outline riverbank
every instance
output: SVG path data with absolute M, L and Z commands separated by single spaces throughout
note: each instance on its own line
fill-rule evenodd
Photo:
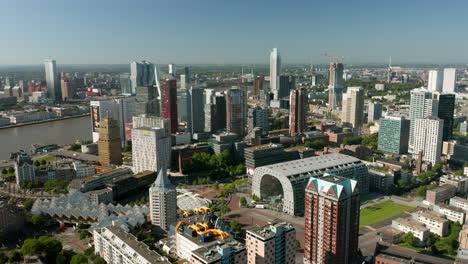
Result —
M 83 117 L 88 116 L 90 116 L 90 113 L 86 113 L 86 114 L 71 116 L 55 118 L 51 119 L 41 120 L 29 122 L 21 123 L 5 126 L 0 126 L 0 129 L 3 129 L 12 128 L 25 126 L 38 124 L 43 123 L 58 121 L 70 119 Z

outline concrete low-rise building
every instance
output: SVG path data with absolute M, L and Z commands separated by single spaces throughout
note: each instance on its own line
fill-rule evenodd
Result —
M 464 176 L 450 175 L 443 175 L 439 180 L 439 185 L 441 186 L 445 184 L 454 185 L 457 189 L 457 193 L 461 194 L 465 194 L 468 190 L 468 177 Z
M 245 245 L 233 239 L 229 239 L 224 241 L 220 241 L 216 244 L 209 246 L 200 248 L 191 252 L 190 264 L 222 264 L 226 263 L 237 264 L 243 264 L 247 263 L 247 251 Z
M 392 185 L 394 184 L 395 178 L 392 173 L 381 171 L 375 169 L 369 168 L 369 189 L 370 191 L 384 194 L 390 194 L 392 190 Z
M 468 200 L 460 197 L 452 197 L 450 200 L 449 204 L 462 209 L 466 212 L 468 212 Z
M 430 211 L 420 211 L 412 213 L 412 217 L 414 220 L 419 222 L 425 225 L 431 232 L 436 234 L 442 237 L 447 235 L 449 230 L 449 225 L 450 221 L 449 220 L 445 218 L 444 214 L 438 212 Z
M 446 184 L 435 188 L 431 190 L 427 190 L 426 195 L 426 201 L 432 204 L 442 203 L 443 202 L 450 199 L 450 198 L 454 197 L 457 189 L 454 185 Z
M 417 239 L 417 243 L 422 246 L 430 235 L 430 230 L 423 224 L 417 221 L 410 219 L 398 218 L 393 220 L 392 221 L 392 227 L 406 233 L 411 232 Z
M 433 206 L 433 210 L 440 213 L 444 214 L 447 219 L 452 221 L 454 222 L 458 222 L 461 224 L 465 224 L 466 212 L 462 209 L 452 205 L 441 204 L 437 204 Z

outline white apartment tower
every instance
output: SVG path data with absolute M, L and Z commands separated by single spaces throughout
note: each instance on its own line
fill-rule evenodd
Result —
M 355 134 L 357 135 L 360 133 L 360 129 L 362 128 L 364 116 L 363 117 L 364 109 L 364 90 L 360 87 L 348 87 L 347 92 L 343 95 L 342 112 L 342 121 L 344 124 L 351 125 Z
M 147 170 L 152 171 L 158 171 L 169 166 L 170 162 L 171 148 L 171 136 L 165 128 L 132 128 L 132 147 L 133 169 L 136 174 Z
M 274 100 L 279 100 L 279 76 L 281 72 L 281 58 L 277 48 L 273 48 L 272 52 L 270 54 L 270 88 L 274 95 Z
M 166 168 L 162 168 L 159 172 L 158 176 L 156 180 L 151 186 L 149 190 L 150 208 L 150 215 L 152 224 L 160 226 L 163 230 L 169 230 L 170 225 L 177 223 L 177 194 L 175 186 L 169 181 L 167 174 Z
M 446 68 L 444 69 L 443 86 L 443 92 L 448 93 L 455 93 L 456 91 L 456 69 L 454 68 Z
M 423 155 L 423 160 L 430 162 L 433 164 L 438 163 L 440 160 L 442 150 L 442 146 L 443 140 L 442 141 L 443 129 L 443 119 L 435 117 L 429 117 L 425 118 L 419 118 L 415 120 L 414 131 L 414 136 L 413 157 L 417 158 L 419 152 L 421 151 Z
M 438 70 L 430 70 L 428 73 L 428 89 L 429 91 L 433 91 L 442 92 L 443 82 L 443 76 L 442 71 Z

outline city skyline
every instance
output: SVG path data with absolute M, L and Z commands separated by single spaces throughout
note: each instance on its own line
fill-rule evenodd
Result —
M 285 63 L 323 63 L 329 60 L 322 53 L 332 51 L 347 54 L 345 62 L 360 63 L 384 63 L 392 56 L 394 63 L 459 63 L 468 59 L 462 49 L 468 42 L 468 38 L 460 34 L 464 31 L 463 11 L 468 7 L 466 2 L 458 1 L 452 5 L 443 5 L 433 1 L 421 5 L 415 2 L 394 1 L 393 5 L 379 4 L 367 0 L 348 6 L 344 3 L 309 3 L 302 1 L 289 5 L 277 5 L 265 1 L 227 3 L 221 6 L 212 1 L 200 3 L 185 1 L 156 3 L 149 1 L 136 5 L 122 1 L 115 2 L 103 1 L 89 5 L 87 1 L 76 3 L 64 3 L 60 1 L 50 1 L 46 4 L 33 1 L 18 1 L 5 6 L 4 15 L 0 20 L 0 30 L 13 41 L 0 43 L 1 64 L 35 64 L 52 57 L 62 64 L 123 64 L 144 59 L 158 63 L 267 63 L 269 50 L 274 47 L 280 48 Z M 280 12 L 287 18 L 273 23 L 267 16 Z M 20 21 L 13 17 L 21 11 L 25 19 Z

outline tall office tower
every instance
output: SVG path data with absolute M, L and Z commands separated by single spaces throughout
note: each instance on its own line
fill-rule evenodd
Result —
M 119 128 L 118 124 L 115 120 L 111 118 L 108 111 L 106 118 L 101 119 L 99 123 L 99 138 L 98 145 L 99 161 L 102 166 L 118 165 L 122 165 L 121 140 L 119 134 Z
M 290 104 L 289 127 L 289 131 L 291 136 L 295 136 L 300 134 L 305 131 L 306 127 L 306 116 L 308 104 L 307 99 L 307 95 L 304 88 L 296 89 L 291 91 L 290 98 Z
M 346 94 L 343 95 L 342 116 L 342 122 L 346 125 L 351 125 L 353 128 L 353 132 L 357 135 L 359 134 L 363 124 L 364 98 L 364 93 L 362 87 L 348 87 Z
M 254 77 L 253 88 L 254 98 L 258 100 L 260 99 L 260 91 L 263 90 L 264 83 L 264 79 L 265 79 L 264 75 L 260 75 L 262 76 L 256 76 Z
M 216 93 L 214 89 L 206 89 L 204 90 L 205 92 L 205 99 L 204 103 L 207 104 L 214 104 L 215 102 Z
M 412 154 L 418 154 L 413 151 L 413 142 L 414 138 L 413 134 L 414 132 L 415 120 L 419 118 L 423 118 L 431 116 L 437 116 L 438 110 L 438 101 L 433 99 L 433 94 L 427 90 L 422 88 L 418 89 L 411 90 L 410 107 L 410 132 L 408 152 Z
M 132 151 L 133 167 L 134 173 L 139 173 L 147 170 L 152 171 L 160 171 L 163 167 L 165 168 L 170 165 L 171 147 L 171 136 L 167 129 L 163 128 L 149 127 L 132 128 Z
M 279 78 L 279 98 L 281 99 L 285 98 L 289 98 L 290 94 L 290 91 L 296 88 L 296 85 L 295 76 L 287 75 L 281 75 Z
M 216 113 L 216 130 L 225 129 L 226 127 L 227 121 L 226 123 L 227 117 L 227 105 L 226 96 L 222 95 L 218 95 L 215 97 Z
M 170 63 L 169 65 L 168 63 L 168 73 L 174 77 L 176 76 L 176 65 L 174 63 Z
M 270 129 L 269 118 L 269 113 L 268 109 L 263 109 L 258 107 L 256 108 L 252 108 L 248 109 L 248 122 L 247 120 L 248 126 L 248 132 L 252 131 L 255 127 L 259 127 L 262 128 L 262 133 L 266 133 L 271 130 Z
M 247 230 L 246 235 L 247 259 L 247 263 L 266 264 L 274 263 L 289 264 L 295 264 L 295 249 L 294 245 L 296 240 L 295 236 L 296 232 L 295 228 L 292 224 L 284 222 L 271 222 L 267 225 L 262 227 L 258 226 Z
M 273 92 L 274 96 L 274 100 L 279 100 L 279 76 L 281 72 L 281 57 L 277 49 L 278 48 L 273 48 L 272 52 L 270 54 L 270 90 Z
M 443 137 L 444 142 L 448 140 L 452 137 L 453 131 L 454 120 L 455 100 L 455 94 L 450 94 L 438 93 L 433 96 L 438 100 L 438 108 L 437 117 L 438 117 L 444 120 Z
M 226 95 L 226 124 L 227 132 L 232 133 L 236 133 L 240 137 L 245 137 L 245 128 L 246 124 L 247 110 L 246 97 L 245 90 L 240 88 L 228 88 Z
M 329 88 L 328 86 L 329 94 L 329 107 L 332 111 L 341 108 L 343 94 L 344 82 L 343 75 L 344 67 L 342 63 L 331 62 L 329 69 Z
M 188 90 L 186 89 L 181 89 L 178 94 L 177 99 L 178 97 L 177 106 L 178 118 L 179 122 L 185 122 L 189 123 L 191 114 L 191 103 L 190 94 Z
M 187 89 L 188 87 L 187 82 L 186 78 L 187 79 L 185 74 L 181 74 L 180 77 L 180 88 L 183 89 Z
M 162 168 L 159 172 L 157 179 L 155 181 L 151 186 L 149 190 L 150 206 L 150 216 L 152 224 L 160 227 L 165 230 L 169 230 L 170 225 L 177 223 L 177 194 L 175 186 L 172 184 L 168 178 L 166 168 Z
M 136 88 L 139 86 L 151 86 L 154 84 L 155 80 L 155 68 L 154 64 L 146 61 L 142 61 L 140 62 L 133 62 L 130 64 L 130 68 L 131 74 L 130 73 L 131 85 L 132 89 L 131 90 L 132 93 L 136 93 Z
M 315 263 L 332 264 L 338 263 L 342 264 L 353 263 L 357 256 L 358 252 L 359 219 L 360 207 L 360 192 L 357 186 L 357 181 L 329 174 L 325 174 L 322 178 L 311 178 L 306 188 L 305 203 L 305 228 L 304 251 L 304 263 L 309 264 Z
M 214 132 L 216 131 L 215 127 L 216 117 L 216 105 L 214 104 L 205 104 L 204 107 L 204 111 L 205 119 L 204 117 L 205 122 L 204 127 L 204 131 L 209 133 Z
M 456 91 L 456 68 L 446 68 L 444 69 L 443 86 L 443 92 L 450 93 L 455 93 Z
M 226 128 L 226 98 L 222 95 L 213 97 L 211 104 L 205 104 L 204 110 L 205 112 L 205 132 L 215 132 Z
M 443 84 L 443 76 L 442 71 L 438 70 L 430 70 L 428 73 L 428 90 L 434 92 L 442 92 Z
M 20 151 L 20 152 L 12 154 L 12 158 L 14 158 L 15 166 L 16 185 L 21 185 L 24 183 L 30 182 L 34 182 L 36 181 L 35 176 L 35 171 L 33 162 L 30 156 L 26 153 L 24 151 Z
M 419 152 L 422 152 L 423 157 L 422 161 L 428 161 L 434 164 L 439 162 L 442 150 L 442 146 L 443 126 L 444 121 L 437 117 L 426 117 L 424 118 L 419 118 L 415 120 L 414 131 L 414 141 L 413 158 L 417 158 Z
M 72 99 L 74 96 L 75 91 L 74 90 L 74 84 L 70 78 L 66 76 L 63 76 L 61 80 L 61 90 L 62 100 Z
M 132 122 L 133 128 L 163 128 L 168 132 L 166 133 L 170 134 L 170 128 L 171 130 L 170 124 L 170 120 L 162 117 L 149 116 L 144 114 L 145 115 L 142 115 L 134 116 Z
M 378 138 L 378 149 L 384 152 L 392 153 L 397 154 L 405 154 L 408 150 L 410 121 L 406 119 L 403 116 L 399 117 L 388 116 L 380 119 L 380 126 Z
M 131 94 L 132 92 L 132 88 L 131 83 L 130 74 L 121 74 L 119 77 L 119 81 L 121 90 L 120 93 L 125 94 Z
M 159 116 L 161 112 L 160 107 L 160 103 L 158 99 L 158 95 L 157 88 L 153 85 L 148 85 L 146 86 L 137 86 L 135 91 L 136 93 L 135 102 L 136 100 L 135 107 L 135 111 L 136 115 L 145 114 L 155 116 Z
M 184 67 L 184 72 L 186 83 L 188 84 L 187 86 L 188 88 L 191 83 L 191 77 L 190 72 L 188 67 Z
M 61 93 L 59 76 L 56 67 L 56 61 L 54 60 L 45 60 L 44 62 L 46 79 L 47 87 L 47 91 L 49 98 L 53 100 L 54 102 L 59 101 L 62 99 Z
M 383 107 L 382 103 L 378 102 L 373 102 L 375 103 L 369 103 L 368 108 L 368 123 L 370 123 L 380 119 L 382 115 Z
M 163 81 L 161 88 L 162 88 L 161 111 L 163 117 L 169 119 L 171 122 L 171 133 L 176 133 L 178 129 L 177 106 L 177 81 L 174 79 L 167 79 Z
M 204 116 L 204 101 L 203 103 L 204 92 L 202 88 L 196 88 L 192 87 L 189 89 L 190 99 L 190 115 L 189 130 L 191 131 L 192 135 L 196 133 L 202 133 L 204 130 L 204 123 L 205 125 Z

